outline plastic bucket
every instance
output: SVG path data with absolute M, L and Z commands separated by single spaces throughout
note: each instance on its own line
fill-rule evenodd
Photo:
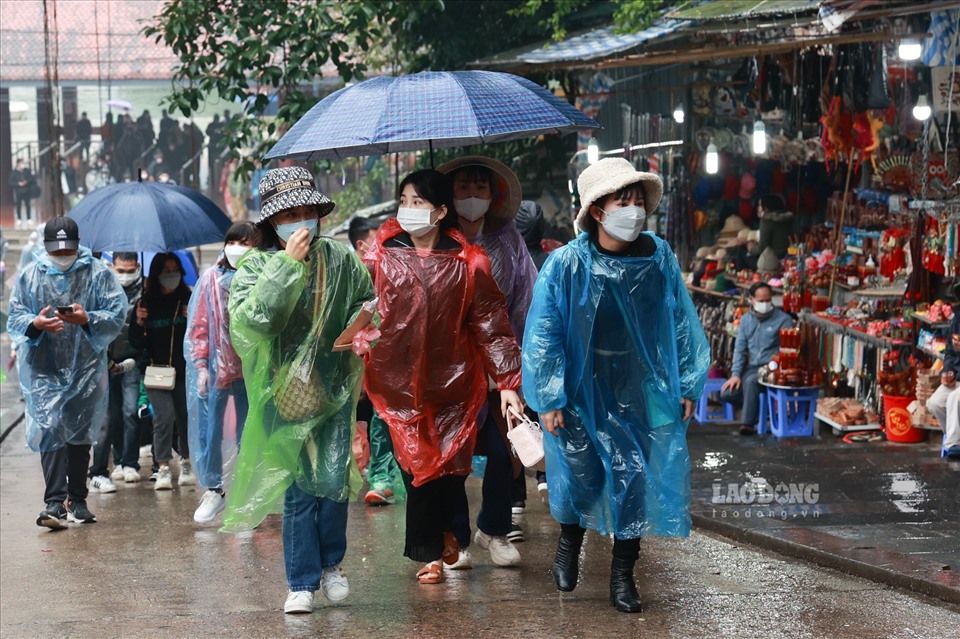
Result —
M 886 437 L 888 441 L 902 443 L 918 443 L 926 440 L 926 430 L 915 428 L 912 423 L 912 418 L 907 408 L 915 399 L 911 397 L 894 396 L 883 394 L 883 402 L 886 431 Z

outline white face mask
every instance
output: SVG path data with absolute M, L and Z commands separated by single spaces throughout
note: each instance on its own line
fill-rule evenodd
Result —
M 645 226 L 645 208 L 638 206 L 627 206 L 606 213 L 605 219 L 601 223 L 608 234 L 615 239 L 624 242 L 634 242 Z
M 764 316 L 768 314 L 774 310 L 773 302 L 769 301 L 758 301 L 754 303 L 754 311 L 759 315 Z
M 232 268 L 236 269 L 239 261 L 250 249 L 250 247 L 239 245 L 229 245 L 224 247 L 224 253 L 229 264 Z
M 115 273 L 122 287 L 126 288 L 134 284 L 140 279 L 140 274 L 139 269 L 132 273 Z
M 63 272 L 68 271 L 74 264 L 78 258 L 77 254 L 66 256 L 56 256 L 48 254 L 48 258 L 55 268 Z
M 421 237 L 425 235 L 435 228 L 436 224 L 430 223 L 431 214 L 434 209 L 424 209 L 405 207 L 399 207 L 397 217 L 399 223 L 402 229 L 413 237 Z
M 175 289 L 179 286 L 181 279 L 181 275 L 178 273 L 168 273 L 160 275 L 159 280 L 162 287 L 169 290 Z
M 459 216 L 471 222 L 475 222 L 484 216 L 490 208 L 491 200 L 474 197 L 470 197 L 465 199 L 455 199 L 454 202 L 456 210 Z

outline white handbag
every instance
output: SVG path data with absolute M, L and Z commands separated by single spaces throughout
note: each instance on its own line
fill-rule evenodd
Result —
M 146 389 L 150 389 L 170 391 L 174 390 L 176 385 L 176 370 L 173 364 L 173 358 L 174 338 L 176 331 L 176 321 L 177 317 L 180 313 L 181 306 L 179 301 L 171 324 L 170 359 L 168 365 L 158 365 L 152 364 L 146 367 L 144 373 L 143 384 Z
M 534 468 L 544 460 L 543 433 L 539 425 L 524 415 L 516 413 L 512 408 L 508 408 L 507 417 L 508 430 L 507 435 L 518 458 L 525 467 Z

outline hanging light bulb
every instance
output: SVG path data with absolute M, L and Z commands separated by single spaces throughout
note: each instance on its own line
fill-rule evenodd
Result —
M 719 157 L 717 148 L 711 140 L 711 142 L 706 149 L 705 164 L 705 170 L 707 174 L 717 174 L 719 167 Z
M 906 39 L 901 41 L 898 47 L 898 54 L 901 59 L 907 61 L 916 60 L 920 58 L 922 51 L 922 46 L 919 40 L 913 39 Z
M 587 148 L 587 160 L 590 165 L 595 164 L 599 159 L 599 146 L 596 138 L 591 138 Z
M 682 104 L 678 104 L 673 112 L 673 117 L 676 123 L 683 124 L 685 117 L 685 113 Z
M 762 120 L 757 120 L 754 125 L 752 139 L 752 150 L 755 155 L 764 155 L 766 151 L 767 143 L 765 130 L 765 126 Z
M 926 94 L 921 94 L 918 99 L 917 102 L 912 111 L 913 115 L 917 120 L 924 121 L 931 117 L 932 111 L 927 98 Z

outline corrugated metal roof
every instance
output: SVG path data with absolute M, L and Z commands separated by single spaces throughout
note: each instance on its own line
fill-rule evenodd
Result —
M 585 61 L 603 58 L 630 50 L 650 42 L 676 33 L 692 25 L 691 21 L 683 20 L 659 19 L 646 29 L 636 33 L 622 34 L 615 33 L 613 25 L 599 28 L 575 35 L 559 43 L 554 42 L 540 43 L 534 46 L 522 47 L 498 54 L 472 63 L 471 67 L 496 68 L 524 65 L 551 64 L 573 61 Z
M 665 18 L 703 21 L 721 19 L 742 19 L 763 16 L 797 14 L 817 11 L 824 2 L 820 0 L 714 0 L 708 1 L 688 2 L 667 12 Z

